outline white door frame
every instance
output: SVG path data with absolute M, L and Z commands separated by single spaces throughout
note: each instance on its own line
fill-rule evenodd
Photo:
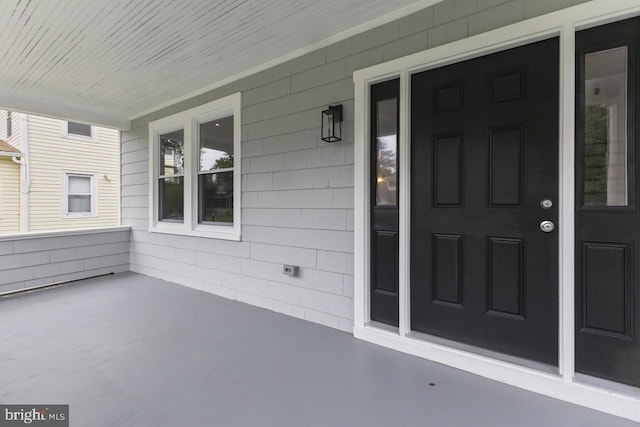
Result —
M 575 59 L 575 31 L 640 15 L 639 0 L 594 0 L 589 2 L 494 30 L 354 72 L 355 94 L 355 228 L 354 336 L 358 338 L 522 388 L 640 422 L 640 390 L 626 391 L 609 389 L 576 381 L 574 366 L 574 188 Z M 410 209 L 410 75 L 416 72 L 431 69 L 556 36 L 560 37 L 559 152 L 559 366 L 557 374 L 502 361 L 411 336 L 409 287 Z M 369 308 L 370 270 L 369 87 L 374 83 L 400 77 L 400 139 L 399 143 L 400 183 L 399 313 L 399 329 L 371 323 Z

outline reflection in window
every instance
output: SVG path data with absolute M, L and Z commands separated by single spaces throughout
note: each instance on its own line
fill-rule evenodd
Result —
M 397 98 L 392 98 L 388 99 L 377 101 L 376 158 L 376 168 L 377 172 L 376 187 L 376 205 L 380 206 L 389 205 L 396 206 L 397 196 L 397 121 L 398 116 L 397 105 Z
M 178 222 L 183 222 L 184 218 L 184 177 L 168 177 L 160 180 L 159 187 L 159 220 L 163 221 Z
M 219 223 L 233 225 L 233 170 L 234 162 L 233 141 L 233 115 L 199 124 L 199 156 L 198 179 L 198 223 Z
M 585 64 L 584 149 L 584 206 L 628 206 L 627 159 L 627 46 L 586 54 Z
M 182 129 L 170 133 L 159 135 L 160 144 L 159 193 L 159 216 L 158 220 L 162 221 L 179 222 L 184 222 L 184 132 Z

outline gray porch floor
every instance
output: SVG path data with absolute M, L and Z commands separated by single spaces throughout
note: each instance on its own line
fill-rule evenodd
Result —
M 145 276 L 125 273 L 0 300 L 0 403 L 70 404 L 72 426 L 386 426 L 631 426 L 635 423 L 555 400 L 357 340 L 348 334 Z

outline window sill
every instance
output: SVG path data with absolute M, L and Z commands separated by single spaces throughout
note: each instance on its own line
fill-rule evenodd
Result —
M 65 214 L 63 215 L 63 219 L 69 219 L 88 218 L 94 218 L 98 216 L 97 213 L 82 213 L 80 214 Z
M 156 233 L 177 235 L 206 238 L 235 241 L 241 241 L 241 235 L 239 230 L 232 226 L 199 226 L 195 229 L 189 230 L 185 229 L 184 224 L 170 223 L 160 223 L 155 226 L 149 227 L 148 231 L 152 233 Z
M 91 143 L 95 143 L 98 139 L 95 137 L 91 137 L 79 135 L 69 134 L 64 134 L 61 136 L 65 139 L 66 139 L 83 142 Z

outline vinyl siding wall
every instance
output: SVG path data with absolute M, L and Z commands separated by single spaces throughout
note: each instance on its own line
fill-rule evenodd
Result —
M 97 137 L 95 141 L 86 141 L 63 135 L 63 121 L 39 116 L 28 115 L 30 171 L 31 182 L 30 193 L 29 231 L 34 231 L 112 226 L 119 225 L 119 163 L 119 134 L 117 130 L 96 127 Z M 97 217 L 66 217 L 63 213 L 63 182 L 65 172 L 94 173 L 97 192 Z
M 9 157 L 0 157 L 0 235 L 5 234 L 15 233 L 19 232 L 20 186 L 20 166 L 15 163 Z
M 353 147 L 353 71 L 583 2 L 578 0 L 447 0 L 409 16 L 339 42 L 220 88 L 134 120 L 131 131 L 122 133 L 122 222 L 132 227 L 130 269 L 350 332 L 353 325 L 353 208 L 354 204 Z M 238 91 L 242 91 L 242 241 L 238 242 L 148 233 L 149 180 L 148 122 L 212 101 Z M 344 104 L 343 141 L 331 145 L 320 141 L 320 111 L 331 104 Z M 282 274 L 282 264 L 300 265 L 300 276 L 295 278 Z
M 20 231 L 20 193 L 21 189 L 20 174 L 20 166 L 7 157 L 0 157 L 0 234 L 5 234 L 16 233 Z M 19 150 L 22 150 L 21 143 L 21 126 L 20 113 L 12 112 L 11 122 L 12 124 L 12 135 L 8 138 L 6 133 L 7 129 L 6 125 L 7 111 L 0 110 L 0 139 L 8 143 Z
M 4 110 L 0 110 L 0 139 L 8 143 L 17 149 L 22 151 L 21 133 L 21 125 L 22 127 L 21 118 L 22 114 L 14 111 L 11 115 L 12 133 L 11 137 L 7 137 L 6 131 L 7 131 L 6 121 L 8 112 Z

